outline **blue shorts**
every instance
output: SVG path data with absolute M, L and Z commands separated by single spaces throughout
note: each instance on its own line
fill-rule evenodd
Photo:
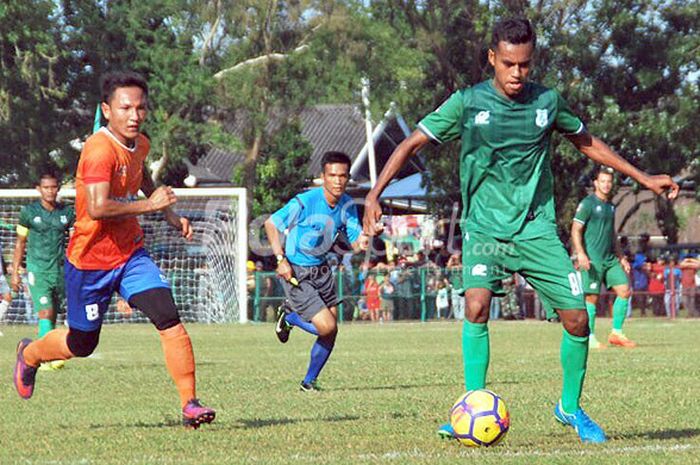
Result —
M 112 296 L 115 291 L 128 301 L 132 296 L 151 289 L 160 288 L 171 288 L 159 268 L 144 249 L 139 249 L 131 255 L 125 264 L 113 270 L 79 270 L 66 259 L 64 269 L 67 304 L 67 319 L 69 327 L 83 331 L 94 331 L 100 329 L 103 317 L 107 310 Z

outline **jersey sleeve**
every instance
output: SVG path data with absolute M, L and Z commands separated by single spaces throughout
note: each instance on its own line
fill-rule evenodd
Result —
M 286 230 L 298 220 L 303 208 L 302 202 L 296 197 L 294 197 L 284 206 L 271 215 L 270 219 L 279 231 L 282 232 Z
M 115 155 L 107 143 L 102 143 L 97 140 L 89 140 L 85 146 L 81 157 L 80 170 L 85 184 L 91 184 L 103 182 L 110 182 L 115 168 L 116 160 Z
M 439 144 L 458 138 L 461 133 L 461 128 L 462 118 L 464 111 L 464 91 L 460 90 L 453 93 L 442 105 L 422 119 L 418 125 L 418 129 L 427 135 L 430 139 Z
M 583 225 L 586 225 L 590 217 L 592 209 L 591 208 L 590 202 L 587 201 L 587 198 L 584 198 L 579 204 L 577 208 L 575 213 L 574 220 L 575 221 Z
M 347 209 L 346 228 L 348 239 L 351 243 L 355 243 L 359 238 L 362 231 L 362 227 L 360 223 L 356 205 L 352 202 Z
M 23 207 L 20 212 L 18 222 L 16 229 L 16 233 L 20 236 L 25 237 L 29 234 L 30 224 L 31 226 L 31 220 L 29 212 L 27 208 Z
M 568 104 L 560 94 L 555 91 L 557 99 L 557 110 L 554 125 L 557 131 L 564 135 L 573 135 L 582 133 L 585 129 L 585 125 L 578 116 L 574 114 Z

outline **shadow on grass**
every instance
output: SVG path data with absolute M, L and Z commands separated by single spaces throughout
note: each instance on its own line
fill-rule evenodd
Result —
M 276 418 L 260 419 L 240 420 L 241 425 L 233 428 L 253 429 L 266 427 L 301 423 L 322 422 L 339 422 L 359 420 L 362 417 L 354 415 L 350 415 L 346 416 L 336 416 L 321 418 L 282 418 L 278 419 Z
M 399 390 L 416 388 L 437 387 L 450 387 L 454 386 L 454 383 L 428 383 L 426 384 L 407 384 L 387 385 L 373 386 L 369 385 L 357 386 L 341 387 L 330 389 L 325 387 L 323 391 L 360 391 L 383 390 Z
M 694 428 L 687 428 L 683 429 L 667 430 L 656 431 L 652 431 L 635 433 L 614 435 L 615 439 L 638 439 L 640 438 L 654 440 L 688 439 L 700 436 L 700 429 Z

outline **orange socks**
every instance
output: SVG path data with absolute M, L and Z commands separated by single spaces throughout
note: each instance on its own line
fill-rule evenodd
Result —
M 193 351 L 190 338 L 182 323 L 162 331 L 159 331 L 167 368 L 177 387 L 180 397 L 183 408 L 188 401 L 195 397 L 195 364 Z
M 53 330 L 49 332 L 43 337 L 29 344 L 24 350 L 23 355 L 26 363 L 30 366 L 37 367 L 44 362 L 58 360 L 67 360 L 75 356 L 70 352 L 67 343 L 67 337 L 68 331 L 63 329 L 58 330 Z

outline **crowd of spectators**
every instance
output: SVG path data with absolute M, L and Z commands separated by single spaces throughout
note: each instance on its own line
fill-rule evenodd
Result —
M 465 319 L 465 304 L 462 276 L 461 253 L 449 251 L 444 245 L 425 251 L 396 253 L 386 260 L 363 261 L 360 257 L 347 256 L 332 265 L 343 275 L 340 280 L 344 319 L 365 320 L 376 322 L 425 319 Z M 687 253 L 679 257 L 672 254 L 648 252 L 647 242 L 642 241 L 636 254 L 627 253 L 632 269 L 630 280 L 634 291 L 630 304 L 630 314 L 633 307 L 642 315 L 677 316 L 682 308 L 690 318 L 700 316 L 696 297 L 700 279 L 696 267 L 689 262 Z M 514 274 L 503 281 L 503 295 L 492 299 L 490 318 L 516 319 L 533 318 L 544 319 L 546 313 L 537 295 L 521 275 Z M 256 294 L 264 311 L 260 319 L 269 319 L 281 299 L 282 293 L 274 276 L 274 266 L 264 267 L 261 261 L 250 265 L 250 272 L 268 271 L 256 280 L 261 288 Z M 604 310 L 610 302 L 603 297 L 600 305 Z M 255 283 L 251 275 L 249 286 L 254 291 Z

